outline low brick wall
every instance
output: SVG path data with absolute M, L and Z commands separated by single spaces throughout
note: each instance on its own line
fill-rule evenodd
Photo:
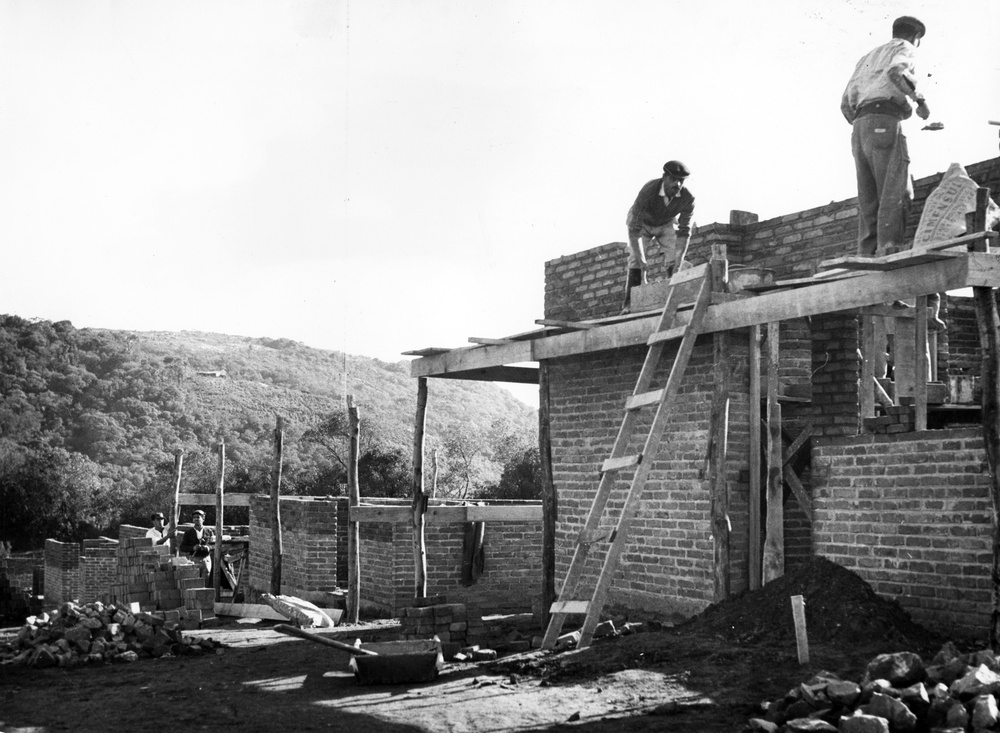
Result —
M 45 543 L 45 603 L 47 607 L 57 606 L 66 601 L 80 599 L 81 589 L 81 581 L 79 568 L 80 562 L 80 546 L 76 543 L 66 543 L 51 539 L 47 539 Z
M 338 546 L 339 542 L 338 521 L 341 505 L 346 509 L 346 499 L 309 497 L 281 497 L 280 506 L 282 533 L 282 593 L 309 600 L 321 600 L 325 594 L 338 588 Z M 253 496 L 250 506 L 250 549 L 249 600 L 258 598 L 261 593 L 270 592 L 272 568 L 272 539 L 270 498 L 265 496 Z M 346 561 L 343 566 L 346 573 Z
M 813 451 L 813 478 L 816 514 L 814 529 L 816 552 L 861 575 L 882 596 L 897 599 L 916 621 L 941 632 L 987 640 L 991 602 L 991 504 L 981 429 L 966 428 L 904 434 L 845 437 L 823 442 Z
M 83 540 L 83 551 L 80 557 L 79 569 L 80 573 L 80 591 L 83 602 L 102 600 L 110 597 L 112 587 L 117 581 L 118 570 L 117 555 L 119 543 L 113 539 Z
M 541 594 L 542 527 L 540 523 L 521 521 L 490 521 L 485 523 L 483 547 L 485 554 L 484 571 L 471 586 L 462 584 L 463 546 L 466 523 L 440 523 L 428 515 L 425 533 L 427 552 L 427 592 L 429 596 L 444 595 L 449 603 L 461 603 L 481 615 L 537 612 Z M 413 532 L 409 522 L 387 522 L 365 521 L 360 526 L 361 604 L 395 615 L 413 604 L 414 592 Z

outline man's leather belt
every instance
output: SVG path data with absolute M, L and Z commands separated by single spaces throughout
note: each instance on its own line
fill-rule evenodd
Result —
M 857 110 L 856 118 L 871 114 L 880 114 L 889 115 L 901 120 L 909 117 L 899 104 L 890 100 L 881 100 L 863 103 Z

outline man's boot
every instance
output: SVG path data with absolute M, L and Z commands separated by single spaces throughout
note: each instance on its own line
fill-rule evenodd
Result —
M 642 284 L 642 270 L 629 268 L 627 272 L 627 276 L 624 299 L 621 314 L 625 315 L 630 312 L 631 304 L 631 289 L 636 286 Z

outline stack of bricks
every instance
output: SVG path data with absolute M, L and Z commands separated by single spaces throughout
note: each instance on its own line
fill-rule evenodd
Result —
M 877 417 L 864 418 L 863 422 L 865 431 L 874 434 L 885 434 L 913 432 L 915 428 L 915 415 L 913 405 L 905 405 L 901 406 L 889 406 L 884 408 L 884 414 Z
M 112 588 L 112 602 L 126 605 L 138 603 L 141 610 L 159 615 L 167 622 L 180 622 L 184 628 L 197 628 L 215 617 L 214 608 L 215 597 L 213 588 L 207 588 L 201 574 L 201 567 L 184 557 L 173 558 L 167 545 L 153 545 L 151 538 L 124 538 L 119 547 L 119 581 Z
M 481 614 L 477 609 L 468 607 L 461 603 L 441 603 L 434 605 L 406 608 L 401 617 L 403 640 L 428 639 L 437 636 L 442 643 L 456 643 L 463 647 L 470 644 L 472 640 L 483 636 L 484 626 Z

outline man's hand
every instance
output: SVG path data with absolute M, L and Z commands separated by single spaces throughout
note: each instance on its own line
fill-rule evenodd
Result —
M 930 117 L 930 111 L 925 99 L 921 99 L 918 104 L 916 111 L 917 114 L 921 119 L 926 120 Z

